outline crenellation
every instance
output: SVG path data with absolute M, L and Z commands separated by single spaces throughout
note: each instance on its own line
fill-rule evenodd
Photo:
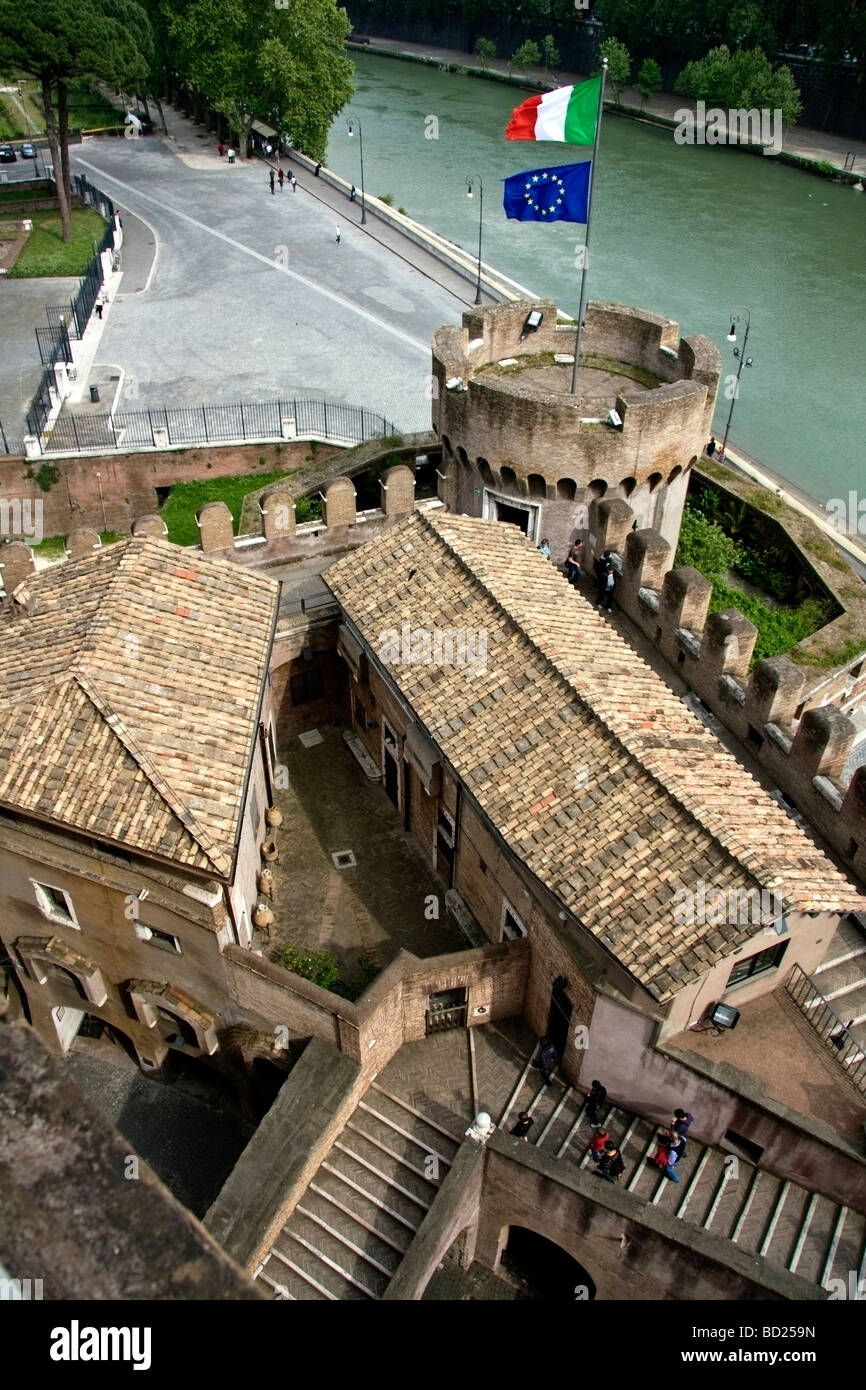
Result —
M 804 770 L 810 772 L 813 778 L 820 776 L 836 779 L 840 776 L 857 733 L 856 727 L 851 719 L 836 706 L 828 705 L 806 711 L 799 723 L 794 739 L 791 752 L 793 758 L 799 758 Z

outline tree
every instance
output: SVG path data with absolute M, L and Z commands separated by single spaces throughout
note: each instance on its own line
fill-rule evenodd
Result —
M 521 68 L 538 67 L 541 61 L 541 53 L 537 44 L 532 40 L 525 40 L 511 57 L 509 66 Z
M 278 6 L 271 0 L 161 0 L 167 19 L 170 56 L 177 71 L 218 111 L 227 117 L 238 134 L 241 154 L 245 154 L 253 121 L 257 119 L 270 125 L 313 159 L 323 159 L 332 118 L 353 95 L 352 65 L 345 54 L 344 41 L 351 28 L 346 12 L 331 0 L 286 0 Z
M 560 61 L 560 53 L 551 34 L 546 34 L 542 41 L 542 50 L 543 54 L 545 71 L 550 67 L 557 67 Z
M 674 90 L 695 100 L 703 100 L 709 106 L 726 110 L 736 109 L 781 110 L 783 124 L 794 124 L 803 110 L 799 92 L 789 68 L 782 66 L 774 70 L 763 52 L 759 49 L 731 53 L 725 44 L 708 52 L 704 59 L 687 64 L 674 85 Z
M 54 168 L 63 241 L 70 241 L 70 205 L 71 189 L 68 146 L 68 83 L 77 79 L 102 79 L 116 89 L 142 91 L 147 82 L 153 41 L 146 11 L 134 0 L 31 0 L 24 6 L 16 0 L 0 0 L 0 69 L 33 75 L 41 84 L 47 136 Z
M 662 74 L 658 63 L 653 58 L 646 58 L 642 64 L 637 77 L 636 85 L 642 100 L 642 106 L 662 85 Z
M 600 56 L 608 59 L 607 83 L 613 92 L 615 101 L 618 101 L 622 90 L 628 83 L 631 69 L 631 58 L 628 50 L 625 45 L 615 38 L 611 37 L 605 40 L 600 47 Z
M 496 43 L 486 38 L 481 37 L 476 41 L 475 48 L 475 52 L 478 56 L 480 61 L 481 67 L 486 69 L 489 63 L 496 55 Z

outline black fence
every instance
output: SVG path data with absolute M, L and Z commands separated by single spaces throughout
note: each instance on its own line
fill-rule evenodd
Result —
M 289 400 L 119 412 L 111 414 L 60 414 L 42 445 L 43 453 L 71 453 L 119 449 L 160 448 L 230 442 L 260 442 L 315 437 L 336 442 L 356 444 L 398 433 L 395 427 L 384 415 L 359 407 L 319 399 L 295 398 Z M 53 374 L 45 374 L 53 384 Z
M 866 1054 L 857 1040 L 824 998 L 813 982 L 800 966 L 794 964 L 785 985 L 786 991 L 805 1017 L 825 1043 L 831 1046 L 853 1084 L 866 1094 Z

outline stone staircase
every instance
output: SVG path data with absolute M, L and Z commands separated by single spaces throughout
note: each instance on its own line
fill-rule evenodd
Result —
M 813 982 L 827 1003 L 843 1024 L 853 1019 L 849 1032 L 862 1051 L 866 1051 L 866 924 L 860 925 L 855 917 L 849 916 L 843 920 L 831 940 L 823 961 L 812 974 Z
M 842 1278 L 848 1288 L 850 1270 L 862 1281 L 866 1270 L 866 1216 L 754 1166 L 743 1158 L 706 1146 L 689 1137 L 686 1154 L 678 1166 L 681 1181 L 674 1183 L 649 1162 L 659 1142 L 658 1124 L 610 1105 L 598 1116 L 621 1151 L 626 1167 L 618 1187 L 690 1224 L 734 1242 L 742 1251 L 763 1257 L 772 1264 L 824 1288 L 830 1278 Z M 584 1109 L 584 1096 L 556 1075 L 548 1088 L 527 1059 L 499 1116 L 492 1116 L 506 1133 L 524 1110 L 536 1121 L 527 1141 L 560 1160 L 593 1170 L 587 1147 L 593 1134 Z
M 374 1081 L 352 1115 L 254 1276 L 280 1299 L 326 1301 L 380 1299 L 400 1263 L 450 1167 L 463 1136 L 456 1120 L 453 1133 Z

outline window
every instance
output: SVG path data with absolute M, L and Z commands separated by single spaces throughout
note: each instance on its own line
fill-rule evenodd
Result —
M 255 788 L 251 788 L 249 800 L 250 818 L 250 823 L 254 834 L 258 834 L 259 824 L 259 808 Z
M 37 903 L 43 914 L 50 920 L 56 923 L 80 929 L 71 900 L 65 891 L 54 886 L 44 884 L 31 880 L 35 891 Z
M 146 941 L 158 948 L 182 954 L 182 949 L 178 938 L 171 934 L 160 931 L 140 922 L 135 923 L 135 932 L 139 939 Z
M 321 669 L 313 669 L 290 676 L 290 684 L 292 704 L 299 705 L 323 698 L 323 681 Z
M 507 900 L 503 900 L 503 905 L 500 936 L 500 941 L 519 939 L 528 935 L 525 926 Z
M 454 844 L 455 830 L 455 821 L 447 811 L 440 807 L 438 811 L 437 824 L 437 833 L 439 841 L 446 845 L 453 848 Z
M 756 976 L 776 969 L 781 962 L 790 942 L 782 942 L 774 946 L 750 956 L 735 964 L 725 987 L 729 989 Z

